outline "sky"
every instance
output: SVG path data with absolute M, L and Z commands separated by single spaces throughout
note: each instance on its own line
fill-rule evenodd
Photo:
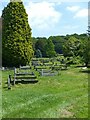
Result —
M 64 35 L 77 33 L 78 34 L 86 33 L 88 28 L 88 1 L 86 0 L 73 0 L 72 2 L 68 2 L 71 0 L 33 0 L 33 3 L 32 0 L 23 0 L 23 3 L 25 8 L 28 15 L 28 21 L 32 30 L 32 37 L 46 37 L 48 38 L 49 36 Z M 0 0 L 0 16 L 1 16 L 3 8 L 7 6 L 7 4 L 11 1 L 9 0 Z

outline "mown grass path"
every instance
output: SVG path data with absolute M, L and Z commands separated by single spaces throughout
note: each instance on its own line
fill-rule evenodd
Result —
M 7 88 L 7 84 L 4 84 L 6 83 L 8 74 L 13 74 L 13 71 L 3 71 L 3 95 L 2 99 L 3 103 L 3 118 L 87 118 L 88 116 L 88 74 L 80 71 L 80 68 L 69 68 L 69 69 L 65 71 L 61 71 L 61 74 L 56 76 L 38 77 L 39 81 L 38 83 L 32 84 L 18 84 L 14 86 L 13 85 L 11 90 L 8 90 Z

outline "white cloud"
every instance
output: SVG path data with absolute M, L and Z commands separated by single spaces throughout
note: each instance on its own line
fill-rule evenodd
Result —
M 55 7 L 55 3 L 51 3 L 43 1 L 44 2 L 35 3 L 29 2 L 28 6 L 24 6 L 26 7 L 26 11 L 28 15 L 29 21 L 30 24 L 32 28 L 39 29 L 47 29 L 52 28 L 52 26 L 58 23 L 62 15 L 60 12 L 56 11 L 54 7 Z
M 75 15 L 74 18 L 87 17 L 88 15 L 88 9 L 83 9 L 79 10 Z
M 67 25 L 62 28 L 67 29 L 78 29 L 80 27 L 78 25 L 72 26 L 74 25 L 70 26 L 72 25 Z
M 68 10 L 72 12 L 75 12 L 75 14 L 73 18 L 77 18 L 86 17 L 88 16 L 88 9 L 84 8 L 82 8 L 79 6 L 68 6 L 67 9 Z
M 81 8 L 78 6 L 68 6 L 67 9 L 68 10 L 72 12 L 75 12 L 79 10 Z

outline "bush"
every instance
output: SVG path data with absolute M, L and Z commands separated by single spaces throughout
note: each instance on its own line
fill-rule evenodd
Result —
M 83 61 L 81 57 L 79 56 L 75 57 L 67 57 L 67 61 L 66 59 L 67 62 L 65 63 L 70 64 L 79 64 L 83 63 Z

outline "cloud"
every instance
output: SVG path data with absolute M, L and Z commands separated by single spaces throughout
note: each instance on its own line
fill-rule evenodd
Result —
M 67 9 L 68 10 L 72 12 L 75 12 L 79 10 L 81 8 L 78 6 L 68 6 Z
M 84 8 L 82 8 L 79 6 L 68 6 L 67 9 L 68 10 L 75 13 L 74 17 L 72 18 L 78 18 L 87 17 L 88 15 L 88 9 Z
M 79 10 L 81 8 L 78 6 L 68 6 L 67 9 L 68 10 L 72 12 L 75 12 Z
M 37 30 L 42 29 L 47 29 L 51 28 L 56 24 L 58 23 L 62 15 L 61 13 L 55 10 L 55 3 L 51 3 L 43 1 L 43 2 L 36 3 L 28 2 L 30 3 L 26 6 L 24 7 L 26 7 L 26 11 L 28 15 L 28 19 L 31 27 L 35 29 L 39 29 Z
M 74 18 L 81 18 L 79 17 L 83 18 L 81 17 L 87 17 L 88 15 L 88 9 L 83 9 L 79 10 L 75 15 Z

